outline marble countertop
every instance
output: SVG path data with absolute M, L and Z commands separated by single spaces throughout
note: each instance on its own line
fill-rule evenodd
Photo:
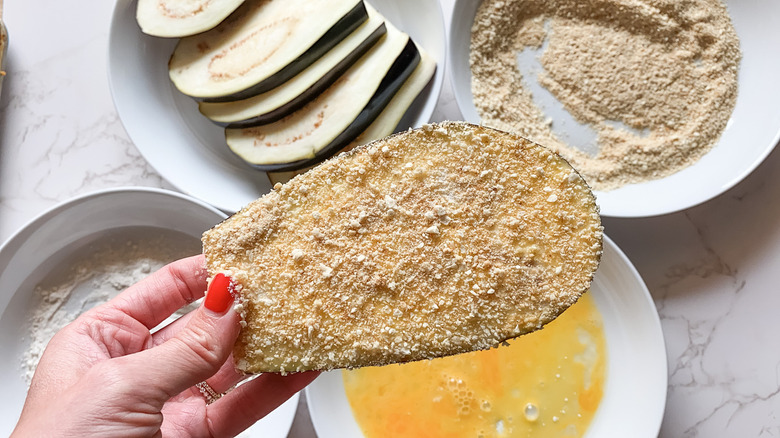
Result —
M 780 319 L 780 281 L 780 154 L 776 150 L 744 181 L 722 195 L 702 205 L 675 214 L 641 219 L 604 219 L 606 232 L 634 263 L 647 284 L 660 315 L 667 348 L 669 380 L 667 407 L 660 437 L 765 437 L 780 436 Z M 11 38 L 0 105 L 0 241 L 4 241 L 25 223 L 48 208 L 71 197 L 104 188 L 126 186 L 172 187 L 143 160 L 124 130 L 111 101 L 106 70 L 108 35 L 113 2 L 88 0 L 33 0 L 7 2 L 3 16 Z M 433 120 L 461 119 L 447 77 Z M 304 416 L 299 415 L 290 436 L 302 437 L 314 435 Z M 453 0 L 441 0 L 446 18 L 451 12 Z

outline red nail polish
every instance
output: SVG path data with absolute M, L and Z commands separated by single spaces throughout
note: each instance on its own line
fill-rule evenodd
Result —
M 211 281 L 205 298 L 204 305 L 206 308 L 216 313 L 221 314 L 225 313 L 232 303 L 233 301 L 233 286 L 231 278 L 221 273 L 217 273 Z

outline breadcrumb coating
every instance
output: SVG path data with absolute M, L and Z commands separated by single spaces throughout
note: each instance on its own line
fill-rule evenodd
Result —
M 234 350 L 237 367 L 246 372 L 292 372 L 379 365 L 438 357 L 498 346 L 506 340 L 539 329 L 569 307 L 589 288 L 602 253 L 602 228 L 595 198 L 584 180 L 564 159 L 549 150 L 513 134 L 460 122 L 445 122 L 407 131 L 346 152 L 287 182 L 204 234 L 203 243 L 210 276 L 222 271 L 232 276 L 240 291 L 243 328 Z

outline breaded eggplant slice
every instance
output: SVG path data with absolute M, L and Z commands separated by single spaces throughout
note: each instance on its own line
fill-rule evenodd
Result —
M 602 253 L 602 227 L 594 196 L 583 179 L 564 159 L 546 148 L 509 133 L 460 122 L 445 122 L 399 133 L 346 152 L 283 184 L 204 234 L 203 242 L 209 274 L 227 273 L 237 282 L 245 325 L 234 349 L 237 368 L 247 372 L 292 372 L 370 366 L 427 359 L 494 347 L 509 339 L 539 329 L 577 301 L 590 286 Z

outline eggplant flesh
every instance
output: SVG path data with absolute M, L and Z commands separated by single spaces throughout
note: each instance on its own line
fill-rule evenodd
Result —
M 340 43 L 298 75 L 281 85 L 269 91 L 247 99 L 229 102 L 199 102 L 199 111 L 217 125 L 229 128 L 239 128 L 256 126 L 275 122 L 303 107 L 306 103 L 314 99 L 337 80 L 342 74 L 375 45 L 386 32 L 386 27 L 383 17 L 367 4 L 369 19 Z
M 136 9 L 136 19 L 142 31 L 146 34 L 159 37 L 179 38 L 194 35 L 214 28 L 240 6 L 245 0 L 201 0 L 197 1 L 187 0 L 139 0 Z
M 368 19 L 367 9 L 361 0 L 314 0 L 247 0 L 237 11 L 212 30 L 180 40 L 169 61 L 169 77 L 180 92 L 197 100 L 212 102 L 223 102 L 245 99 L 275 88 L 298 74 L 340 42 Z
M 332 138 L 323 138 L 317 140 L 317 131 L 326 124 L 345 123 L 340 117 L 324 117 L 328 105 L 339 105 L 338 99 L 330 99 L 327 92 L 301 110 L 311 113 L 307 119 L 310 123 L 284 123 L 287 119 L 276 122 L 285 128 L 276 132 L 272 130 L 264 131 L 263 127 L 226 130 L 227 142 L 232 151 L 255 168 L 265 171 L 286 171 L 300 169 L 320 162 L 335 154 L 353 140 L 369 126 L 383 110 L 420 62 L 420 53 L 413 41 L 403 33 L 403 47 L 394 59 L 371 96 L 347 125 Z M 342 98 L 349 103 L 360 99 L 359 85 L 357 80 L 352 83 L 353 87 L 344 86 L 340 91 Z M 268 133 L 273 133 L 274 137 L 283 139 L 287 144 L 264 146 Z M 399 31 L 391 26 L 385 38 L 389 39 Z M 373 60 L 363 58 L 364 65 Z M 381 50 L 381 44 L 371 50 Z M 364 77 L 372 75 L 362 72 Z M 294 144 L 300 140 L 299 146 Z

